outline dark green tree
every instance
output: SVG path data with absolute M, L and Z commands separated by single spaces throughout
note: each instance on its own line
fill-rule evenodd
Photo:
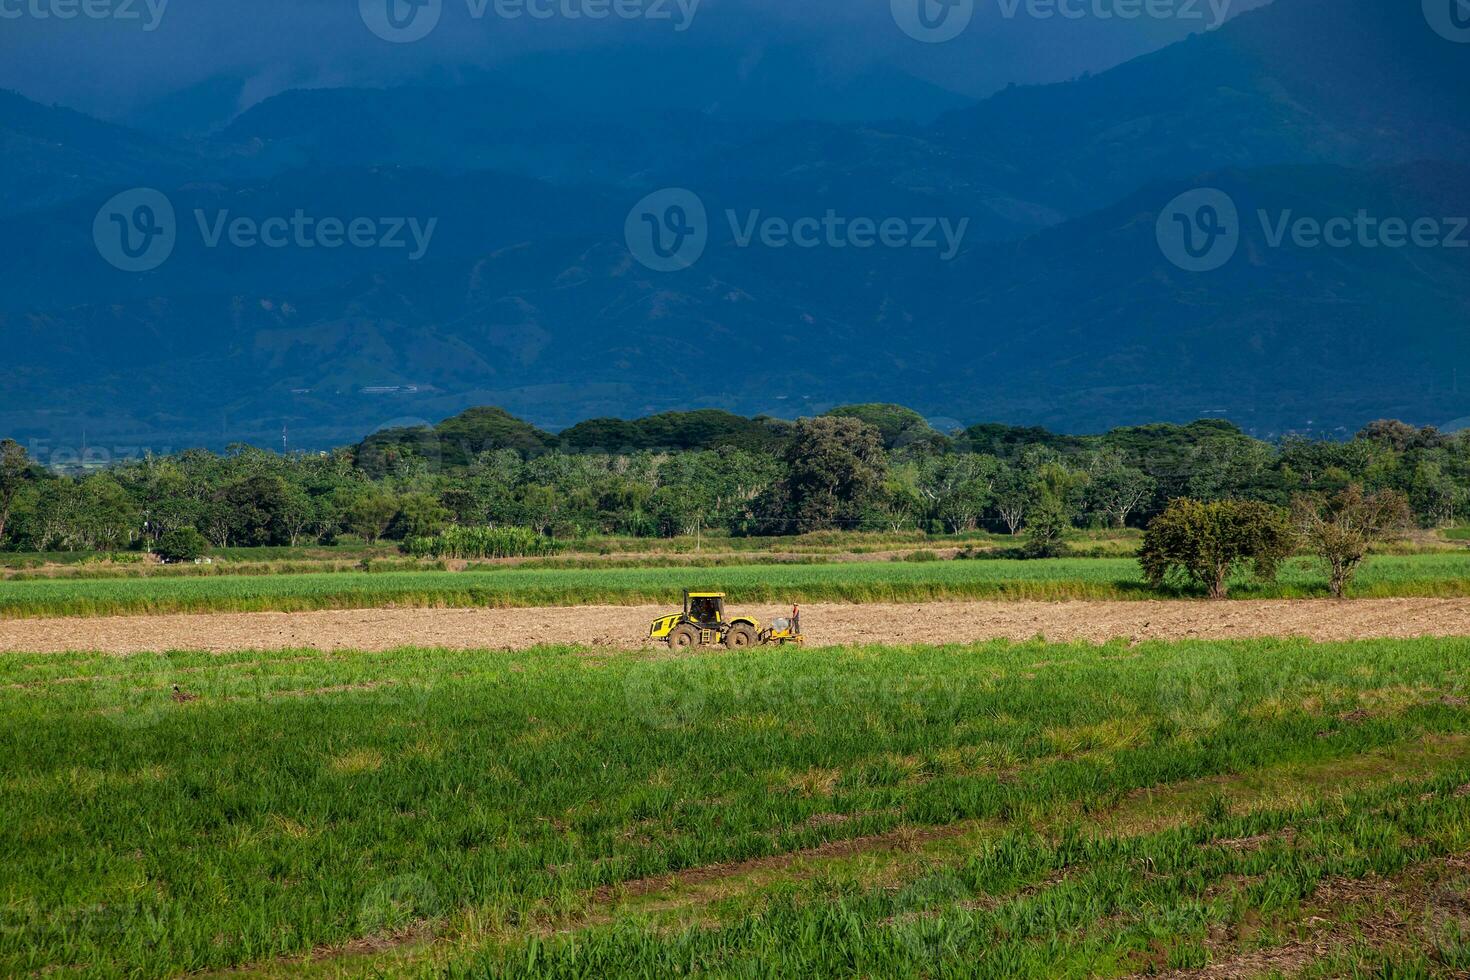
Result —
M 856 526 L 862 513 L 883 490 L 887 465 L 880 435 L 876 429 L 858 419 L 824 417 L 800 420 L 795 427 L 791 443 L 786 452 L 787 475 L 784 481 L 784 496 L 791 510 L 791 517 L 797 533 Z
M 1297 541 L 1286 509 L 1254 501 L 1229 500 L 1206 502 L 1190 499 L 1175 499 L 1149 525 L 1139 557 L 1145 576 L 1156 588 L 1179 578 L 1205 588 L 1212 599 L 1224 599 L 1228 594 L 1228 580 L 1233 572 L 1247 568 L 1260 580 L 1273 580 L 1280 564 L 1290 555 Z
M 368 544 L 374 544 L 386 533 L 398 511 L 398 503 L 391 494 L 374 489 L 356 496 L 347 507 L 345 513 L 347 528 L 362 537 Z
M 19 492 L 24 482 L 29 478 L 31 466 L 26 450 L 12 439 L 0 440 L 0 545 L 5 541 L 6 528 Z
M 936 431 L 923 416 L 909 408 L 895 404 L 873 403 L 839 407 L 825 414 L 829 417 L 854 418 L 867 423 L 879 431 L 885 449 L 892 450 L 921 446 L 940 451 L 948 448 L 953 442 L 949 437 Z
M 290 539 L 283 520 L 287 497 L 287 485 L 280 476 L 260 474 L 251 476 L 227 486 L 218 493 L 217 500 L 227 511 L 229 524 L 229 540 L 239 546 L 257 546 L 286 544 Z
M 153 552 L 166 563 L 191 562 L 203 557 L 208 553 L 209 543 L 200 532 L 190 526 L 171 530 L 163 534 L 153 547 Z
M 409 493 L 399 499 L 397 511 L 388 530 L 388 536 L 398 540 L 420 537 L 429 537 L 439 534 L 451 521 L 452 515 L 435 496 L 427 493 Z

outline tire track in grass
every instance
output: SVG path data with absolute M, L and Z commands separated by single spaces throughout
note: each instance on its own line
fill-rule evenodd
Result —
M 904 825 L 885 833 L 829 842 L 815 847 L 738 862 L 711 865 L 605 886 L 583 894 L 587 909 L 583 914 L 535 917 L 515 928 L 484 931 L 422 920 L 392 935 L 361 937 L 337 946 L 320 948 L 307 955 L 243 966 L 219 975 L 293 973 L 313 967 L 340 973 L 381 971 L 383 957 L 393 957 L 395 967 L 420 964 L 471 942 L 505 945 L 533 937 L 554 941 L 613 924 L 628 916 L 685 921 L 702 918 L 713 903 L 749 904 L 775 889 L 834 875 L 874 886 L 895 875 L 935 873 L 962 861 L 971 850 L 1020 827 L 1001 821 L 965 821 L 932 827 Z M 1186 827 L 1216 800 L 1223 800 L 1234 815 L 1281 812 L 1397 784 L 1414 783 L 1470 763 L 1470 735 L 1430 736 L 1316 763 L 1287 763 L 1242 773 L 1189 780 L 1131 793 L 1109 810 L 1085 814 L 1079 804 L 1029 828 L 1053 843 L 1080 829 L 1100 839 L 1138 840 Z M 1070 875 L 1056 874 L 1006 895 L 985 896 L 968 907 L 988 908 L 1062 884 Z M 1241 851 L 1290 840 L 1290 829 L 1283 834 L 1211 841 L 1207 844 Z M 1229 977 L 1253 974 L 1198 974 Z
M 1436 884 L 1451 875 L 1462 877 L 1470 872 L 1470 858 L 1462 854 L 1420 862 L 1394 876 L 1360 878 L 1334 877 L 1321 882 L 1313 896 L 1297 916 L 1279 927 L 1297 926 L 1308 937 L 1246 950 L 1238 943 L 1211 940 L 1205 944 L 1210 955 L 1221 959 L 1203 967 L 1162 973 L 1147 971 L 1134 974 L 1172 980 L 1235 980 L 1239 978 L 1298 973 L 1328 957 L 1362 947 L 1380 951 L 1401 947 L 1421 950 L 1436 939 L 1425 927 L 1451 918 L 1466 925 L 1464 902 L 1449 902 L 1436 891 Z

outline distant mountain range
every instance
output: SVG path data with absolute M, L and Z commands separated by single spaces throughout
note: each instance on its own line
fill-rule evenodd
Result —
M 130 440 L 165 447 L 277 438 L 285 425 L 299 445 L 336 445 L 387 423 L 442 418 L 473 404 L 497 404 L 541 426 L 702 406 L 789 417 L 856 401 L 901 401 L 929 414 L 1091 431 L 1132 422 L 1227 416 L 1253 433 L 1350 430 L 1379 415 L 1432 424 L 1470 414 L 1469 362 L 1470 248 L 1453 248 L 1453 218 L 1470 214 L 1470 50 L 1430 31 L 1417 5 L 1375 0 L 1279 0 L 1223 26 L 1101 74 L 1055 85 L 1011 89 L 977 104 L 894 72 L 830 79 L 787 50 L 738 71 L 715 51 L 695 52 L 702 103 L 640 80 L 636 56 L 606 51 L 602 70 L 624 83 L 579 100 L 548 55 L 506 70 L 391 89 L 292 90 L 232 116 L 228 79 L 148 110 L 145 133 L 0 93 L 0 332 L 15 352 L 0 399 L 0 430 L 26 438 Z M 434 220 L 421 260 L 410 249 L 210 247 L 207 229 L 241 217 L 262 221 L 302 209 L 312 218 Z M 775 248 L 739 240 L 762 219 L 825 218 L 903 218 L 909 234 L 933 218 L 966 232 L 949 262 L 935 248 Z M 164 190 L 178 217 L 178 241 L 166 263 L 142 274 L 114 270 L 93 245 L 93 217 L 112 194 L 136 185 Z M 635 260 L 623 235 L 629 208 L 646 193 L 671 185 L 695 190 L 710 216 L 708 249 L 684 272 L 653 272 Z M 1170 262 L 1156 233 L 1170 203 L 1196 187 L 1222 190 L 1241 216 L 1232 257 L 1216 270 L 1192 273 Z M 1292 222 L 1358 215 L 1440 220 L 1444 247 L 1335 247 L 1292 239 Z

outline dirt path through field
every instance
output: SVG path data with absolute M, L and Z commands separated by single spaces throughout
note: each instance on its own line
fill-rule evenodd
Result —
M 1109 602 L 945 602 L 914 604 L 816 604 L 803 607 L 803 624 L 811 644 L 888 643 L 961 643 L 1001 637 L 1022 640 L 1040 635 L 1052 641 L 1131 639 L 1225 639 L 1267 636 L 1301 636 L 1324 641 L 1377 637 L 1470 636 L 1470 599 L 1391 599 L 1347 601 Z M 384 650 L 403 646 L 521 649 L 544 644 L 569 644 L 634 649 L 644 646 L 649 621 L 668 610 L 651 606 L 495 609 L 388 609 L 278 613 L 183 615 L 0 621 L 0 652 L 96 651 L 126 653 L 181 649 L 211 651 L 302 648 Z M 738 609 L 768 620 L 786 611 L 777 606 Z

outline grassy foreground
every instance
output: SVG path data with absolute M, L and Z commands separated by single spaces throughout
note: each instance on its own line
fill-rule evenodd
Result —
M 1470 702 L 1466 702 L 1470 639 L 1315 645 L 1292 641 L 1091 647 L 1020 644 L 661 657 L 553 649 L 516 654 L 407 651 L 373 655 L 12 656 L 0 660 L 0 976 L 72 968 L 88 975 L 155 976 L 241 967 L 254 974 L 517 976 L 973 976 L 1112 975 L 1242 961 L 1335 974 L 1356 970 L 1416 975 L 1470 969 Z
M 981 560 L 703 568 L 561 569 L 500 568 L 495 570 L 317 574 L 163 579 L 37 580 L 0 582 L 0 618 L 143 613 L 336 609 L 386 606 L 507 607 L 558 605 L 666 603 L 690 587 L 725 590 L 735 602 L 907 602 L 948 599 L 1105 599 L 1178 598 L 1180 592 L 1149 589 L 1133 559 L 1058 559 L 1042 561 Z M 1470 553 L 1373 557 L 1366 563 L 1352 592 L 1358 597 L 1422 596 L 1470 596 Z M 1232 594 L 1241 598 L 1326 596 L 1326 580 L 1317 563 L 1300 558 L 1289 563 L 1276 583 L 1237 582 Z

